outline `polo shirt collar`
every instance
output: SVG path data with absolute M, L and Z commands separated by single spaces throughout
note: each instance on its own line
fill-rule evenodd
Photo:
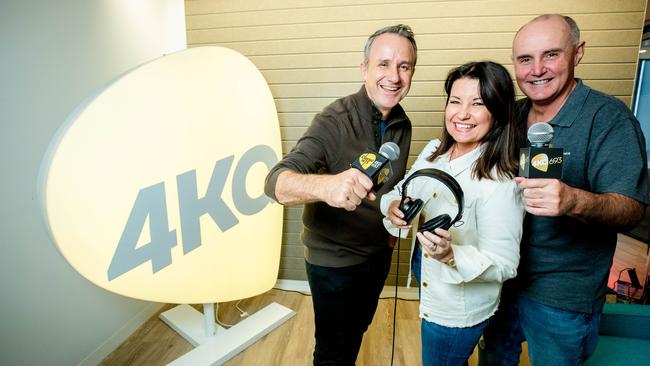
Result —
M 583 84 L 582 80 L 576 77 L 576 86 L 569 96 L 567 100 L 560 110 L 549 122 L 551 125 L 563 127 L 570 127 L 579 116 L 581 112 L 582 108 L 586 101 L 590 91 L 590 88 Z

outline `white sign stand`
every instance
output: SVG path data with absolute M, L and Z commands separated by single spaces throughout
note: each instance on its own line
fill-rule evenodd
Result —
M 184 366 L 221 365 L 295 315 L 295 311 L 274 302 L 241 321 L 228 329 L 218 326 L 214 321 L 214 309 L 213 304 L 204 304 L 204 313 L 202 314 L 191 306 L 185 304 L 177 306 L 160 314 L 160 318 L 196 348 L 168 364 L 172 366 Z

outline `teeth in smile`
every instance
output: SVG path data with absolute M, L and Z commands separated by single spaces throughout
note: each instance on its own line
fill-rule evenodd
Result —
M 467 129 L 475 127 L 472 125 L 459 123 L 455 123 L 455 126 L 460 129 Z
M 532 84 L 537 85 L 541 85 L 546 83 L 550 80 L 536 80 L 538 81 L 533 81 Z
M 393 91 L 393 92 L 398 90 L 400 88 L 396 87 L 382 86 L 382 88 L 389 91 Z

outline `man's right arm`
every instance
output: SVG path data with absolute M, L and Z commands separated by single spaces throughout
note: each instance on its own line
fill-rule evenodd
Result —
M 641 221 L 645 212 L 645 204 L 634 199 L 618 193 L 609 192 L 601 193 L 595 193 L 570 186 L 558 179 L 529 179 L 518 176 L 515 181 L 523 192 L 526 211 L 537 216 L 559 216 L 566 215 L 577 219 L 586 223 L 610 226 L 620 231 L 630 230 Z
M 284 205 L 294 205 L 322 201 L 333 207 L 343 208 L 352 212 L 361 202 L 364 198 L 375 199 L 374 193 L 370 192 L 372 185 L 370 178 L 357 169 L 351 168 L 336 175 L 314 174 L 303 174 L 287 170 L 282 171 L 278 176 L 275 185 L 275 197 L 278 202 Z
M 294 147 L 279 163 L 274 166 L 266 177 L 265 186 L 265 194 L 283 205 L 295 205 L 316 202 L 324 202 L 333 207 L 343 208 L 349 211 L 355 210 L 364 198 L 375 200 L 375 194 L 371 192 L 372 182 L 367 176 L 357 169 L 349 168 L 337 174 L 320 173 L 333 169 L 328 166 L 328 162 L 341 160 L 341 131 L 338 121 L 332 116 L 326 113 L 318 113 L 310 126 Z

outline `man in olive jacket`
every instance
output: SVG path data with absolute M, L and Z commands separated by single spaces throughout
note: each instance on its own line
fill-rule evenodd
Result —
M 365 83 L 358 92 L 335 101 L 314 117 L 311 125 L 292 150 L 268 173 L 264 192 L 282 205 L 304 204 L 302 241 L 305 247 L 306 270 L 311 291 L 315 316 L 315 338 L 314 365 L 354 365 L 364 333 L 371 322 L 390 266 L 394 240 L 383 227 L 377 196 L 389 191 L 405 173 L 411 136 L 411 123 L 399 103 L 408 93 L 415 68 L 417 49 L 413 33 L 407 25 L 395 25 L 378 30 L 368 38 L 364 51 L 364 60 L 360 67 Z M 397 143 L 401 152 L 399 158 L 392 162 L 393 176 L 375 193 L 370 178 L 350 165 L 367 148 L 378 151 L 382 144 L 390 141 Z

